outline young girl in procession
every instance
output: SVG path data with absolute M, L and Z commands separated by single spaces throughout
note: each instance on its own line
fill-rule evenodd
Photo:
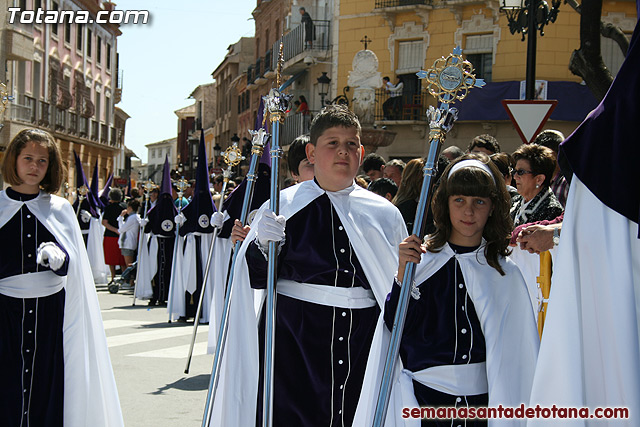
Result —
M 0 362 L 3 372 L 0 382 L 0 411 L 3 415 L 3 426 L 122 426 L 123 421 L 88 257 L 75 213 L 68 201 L 53 194 L 61 187 L 64 171 L 59 149 L 51 134 L 41 130 L 27 129 L 20 132 L 9 144 L 2 167 L 3 178 L 12 186 L 0 193 L 0 241 L 7 243 L 0 250 Z
M 407 417 L 413 407 L 447 408 L 515 407 L 528 402 L 539 343 L 534 315 L 524 281 L 516 265 L 508 259 L 508 238 L 512 225 L 509 215 L 509 198 L 502 176 L 486 155 L 468 154 L 455 161 L 445 169 L 432 203 L 436 230 L 425 241 L 412 234 L 399 245 L 399 265 L 396 280 L 385 306 L 384 321 L 389 331 L 392 327 L 407 261 L 417 263 L 400 349 L 400 357 L 404 369 L 396 371 L 386 425 L 420 425 L 420 420 Z M 422 425 L 487 425 L 487 419 L 457 419 L 446 413 L 446 419 L 422 420 Z M 488 425 L 521 425 L 525 421 L 512 419 L 488 419 Z M 374 401 L 379 387 L 369 387 L 374 390 L 370 403 Z

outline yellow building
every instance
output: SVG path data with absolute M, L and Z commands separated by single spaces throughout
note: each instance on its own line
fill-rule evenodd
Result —
M 436 105 L 414 73 L 430 68 L 436 59 L 449 54 L 457 44 L 462 48 L 464 57 L 472 63 L 478 76 L 489 83 L 482 89 L 473 89 L 468 98 L 459 104 L 460 116 L 444 145 L 456 145 L 466 150 L 470 139 L 479 134 L 488 133 L 496 137 L 504 151 L 512 152 L 522 143 L 500 102 L 504 99 L 519 99 L 526 71 L 527 44 L 519 33 L 510 34 L 507 17 L 499 11 L 499 2 L 456 0 L 449 1 L 425 0 L 338 0 L 334 6 L 335 18 L 334 49 L 337 66 L 333 73 L 338 89 L 346 86 L 354 55 L 363 48 L 362 40 L 368 39 L 368 48 L 377 54 L 379 62 L 379 71 L 394 83 L 402 76 L 404 85 L 402 110 L 387 118 L 381 108 L 387 95 L 382 89 L 376 93 L 376 124 L 398 133 L 392 145 L 377 150 L 384 158 L 426 156 L 428 128 L 424 112 L 427 105 Z M 579 48 L 580 15 L 564 3 L 556 20 L 544 28 L 544 36 L 537 35 L 536 80 L 542 80 L 547 99 L 558 99 L 558 104 L 545 127 L 557 129 L 568 135 L 597 103 L 581 79 L 570 72 L 568 66 L 572 51 Z M 636 22 L 636 2 L 603 0 L 602 21 L 616 24 L 630 37 Z M 615 75 L 624 57 L 610 39 L 603 39 L 603 59 Z

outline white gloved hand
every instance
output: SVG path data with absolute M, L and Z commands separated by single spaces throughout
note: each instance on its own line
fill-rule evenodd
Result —
M 210 222 L 211 226 L 220 229 L 222 228 L 224 220 L 224 214 L 220 212 L 214 212 L 211 218 Z
M 36 262 L 42 266 L 51 268 L 51 270 L 56 271 L 62 267 L 66 259 L 66 255 L 59 246 L 52 242 L 44 242 L 38 247 L 37 251 L 37 255 Z
M 280 215 L 276 216 L 274 212 L 270 210 L 266 210 L 256 225 L 256 240 L 260 248 L 265 252 L 267 251 L 269 242 L 278 242 L 282 244 L 285 239 L 285 232 L 286 220 L 284 216 Z
M 80 213 L 81 220 L 85 223 L 89 222 L 92 217 L 92 215 L 86 210 L 81 210 Z
M 186 221 L 187 220 L 183 213 L 179 213 L 176 217 L 175 215 L 174 221 L 177 225 L 182 226 Z
M 148 223 L 149 222 L 148 218 L 140 218 L 138 219 L 140 227 L 144 228 Z

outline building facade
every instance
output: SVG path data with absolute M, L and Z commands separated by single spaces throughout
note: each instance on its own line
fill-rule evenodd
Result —
M 445 145 L 457 145 L 465 150 L 473 136 L 487 132 L 497 138 L 504 151 L 512 152 L 522 143 L 500 101 L 504 99 L 520 99 L 525 75 L 527 42 L 521 42 L 522 34 L 511 35 L 506 16 L 499 11 L 499 2 L 470 0 L 450 2 L 431 0 L 335 0 L 334 9 L 337 29 L 334 44 L 338 64 L 334 72 L 338 88 L 346 87 L 354 56 L 363 46 L 362 41 L 366 34 L 369 40 L 368 48 L 376 53 L 382 74 L 390 77 L 393 84 L 401 77 L 404 85 L 401 110 L 393 117 L 385 117 L 382 105 L 389 95 L 381 88 L 376 94 L 376 124 L 398 133 L 393 144 L 377 149 L 384 158 L 409 158 L 427 155 L 428 147 L 428 125 L 424 112 L 429 105 L 435 105 L 434 98 L 427 94 L 424 84 L 414 73 L 431 68 L 436 59 L 448 56 L 456 45 L 462 48 L 464 57 L 472 63 L 477 76 L 488 82 L 484 88 L 471 90 L 467 98 L 456 106 L 460 109 L 459 119 L 447 138 Z M 572 51 L 580 47 L 580 15 L 564 3 L 556 20 L 544 28 L 544 36 L 537 35 L 536 79 L 541 98 L 558 100 L 558 104 L 545 127 L 557 129 L 568 135 L 598 103 L 579 78 L 572 74 L 568 67 Z M 630 36 L 636 21 L 636 11 L 634 2 L 616 2 L 604 0 L 601 20 L 614 23 Z M 603 39 L 603 56 L 608 66 L 615 72 L 624 58 L 611 40 Z
M 97 160 L 101 186 L 112 171 L 117 174 L 122 171 L 126 154 L 122 156 L 122 165 L 116 165 L 115 161 L 124 150 L 124 132 L 127 115 L 122 110 L 118 111 L 115 106 L 121 100 L 121 89 L 118 76 L 117 38 L 121 33 L 117 25 L 92 23 L 82 24 L 70 24 L 67 20 L 57 24 L 8 24 L 7 8 L 13 6 L 28 10 L 89 11 L 94 20 L 98 11 L 112 9 L 115 4 L 96 0 L 2 0 L 0 10 L 0 26 L 3 40 L 1 80 L 7 82 L 10 95 L 14 97 L 4 117 L 5 128 L 0 134 L 0 146 L 5 147 L 14 136 L 24 128 L 35 127 L 49 131 L 59 144 L 65 164 L 69 171 L 66 180 L 71 183 L 75 182 L 73 150 L 80 155 L 86 174 L 91 173 Z
M 147 163 L 145 179 L 149 179 L 158 184 L 160 184 L 162 179 L 162 172 L 165 159 L 166 157 L 169 161 L 170 166 L 173 170 L 177 168 L 177 152 L 176 147 L 177 137 L 172 138 L 144 145 L 147 149 Z

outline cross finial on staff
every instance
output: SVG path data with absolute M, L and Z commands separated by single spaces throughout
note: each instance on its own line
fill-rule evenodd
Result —
M 368 35 L 365 35 L 363 39 L 360 40 L 361 43 L 364 43 L 364 50 L 367 50 L 368 44 L 369 43 L 373 41 L 366 36 Z

